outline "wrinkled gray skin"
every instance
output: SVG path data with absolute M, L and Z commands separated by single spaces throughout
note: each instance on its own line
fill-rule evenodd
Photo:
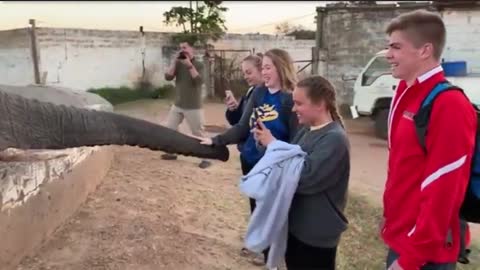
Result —
M 201 145 L 198 140 L 165 127 L 146 121 L 109 112 L 82 109 L 53 104 L 25 98 L 21 96 L 0 91 L 0 151 L 10 148 L 27 149 L 60 149 L 85 146 L 120 145 L 137 146 L 161 151 L 189 156 L 227 161 L 229 157 L 228 148 Z

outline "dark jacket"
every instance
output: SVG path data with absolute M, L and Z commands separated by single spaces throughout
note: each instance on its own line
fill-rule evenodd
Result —
M 259 102 L 268 90 L 266 87 L 258 87 L 253 90 L 251 95 L 243 110 L 244 110 L 238 123 L 237 123 L 225 132 L 214 137 L 212 139 L 214 145 L 224 145 L 237 144 L 246 141 L 251 134 L 250 120 L 255 106 L 260 106 Z M 280 116 L 288 126 L 289 134 L 288 143 L 294 137 L 298 127 L 298 120 L 295 113 L 292 112 L 293 105 L 293 101 L 291 92 L 283 91 L 281 92 L 282 98 L 282 106 Z
M 231 110 L 227 109 L 225 115 L 226 113 L 226 118 L 230 125 L 234 125 L 238 123 L 243 113 L 247 103 L 252 93 L 255 88 L 253 85 L 252 87 L 250 87 L 245 95 L 241 97 L 238 107 L 234 110 Z
M 251 96 L 253 92 L 256 87 L 252 85 L 248 90 L 246 94 L 241 98 L 238 106 L 237 109 L 236 109 L 232 111 L 227 109 L 226 112 L 226 118 L 230 125 L 234 125 L 238 123 L 239 122 L 247 104 L 249 99 Z M 237 148 L 240 152 L 242 151 L 242 147 L 245 142 L 246 141 L 243 141 L 237 144 Z

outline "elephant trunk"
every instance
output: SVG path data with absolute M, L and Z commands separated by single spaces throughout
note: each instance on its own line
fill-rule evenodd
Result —
M 230 153 L 226 147 L 209 146 L 201 145 L 198 140 L 163 126 L 146 121 L 110 112 L 96 111 L 53 104 L 25 98 L 14 94 L 10 94 L 0 91 L 0 151 L 7 148 L 32 149 L 60 149 L 85 146 L 118 145 L 125 145 L 136 146 L 178 154 L 227 161 Z

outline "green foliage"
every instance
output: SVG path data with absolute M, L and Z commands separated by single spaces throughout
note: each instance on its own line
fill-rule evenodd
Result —
M 368 270 L 385 269 L 385 261 L 387 252 L 387 248 L 380 236 L 380 224 L 382 220 L 382 208 L 373 203 L 373 201 L 367 197 L 351 192 L 349 195 L 346 211 L 346 216 L 349 221 L 348 229 L 342 236 L 338 249 L 337 270 Z M 472 252 L 469 257 L 471 262 L 467 265 L 460 264 L 456 265 L 458 270 L 477 270 L 479 263 L 479 245 L 474 241 L 471 246 Z
M 168 11 L 163 14 L 165 18 L 164 22 L 168 25 L 182 26 L 183 32 L 175 35 L 172 38 L 174 42 L 188 41 L 192 45 L 198 44 L 203 45 L 207 44 L 208 40 L 217 40 L 224 34 L 227 29 L 225 25 L 225 20 L 222 15 L 228 8 L 220 6 L 223 1 L 203 1 L 203 5 L 198 6 L 195 8 L 176 6 L 178 7 L 173 7 Z
M 293 26 L 287 22 L 283 22 L 276 25 L 275 28 L 277 34 L 283 34 L 287 36 L 293 36 L 297 39 L 303 39 L 314 40 L 315 38 L 315 31 L 311 30 L 304 29 L 302 25 Z
M 296 40 L 297 39 L 311 40 L 315 40 L 315 36 L 316 32 L 312 30 L 298 29 L 285 34 L 287 35 L 285 36 L 294 36 Z
M 87 92 L 93 93 L 98 95 L 102 97 L 108 101 L 113 105 L 124 103 L 141 99 L 158 99 L 167 98 L 171 96 L 174 90 L 174 85 L 168 84 L 155 88 L 151 89 L 147 88 L 138 88 L 134 89 L 127 87 L 118 87 L 120 88 L 107 87 L 87 90 Z

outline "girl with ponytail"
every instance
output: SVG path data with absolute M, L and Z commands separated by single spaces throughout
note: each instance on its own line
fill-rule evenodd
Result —
M 289 210 L 287 250 L 285 256 L 285 260 L 288 270 L 311 269 L 335 270 L 337 247 L 342 233 L 346 230 L 348 222 L 343 213 L 346 203 L 348 182 L 350 171 L 350 147 L 342 119 L 337 110 L 335 89 L 329 81 L 320 76 L 313 76 L 302 80 L 298 82 L 293 93 L 294 106 L 293 110 L 297 115 L 299 124 L 303 125 L 291 142 L 300 146 L 306 155 L 297 188 Z M 260 124 L 261 129 L 254 129 L 255 136 L 262 145 L 267 146 L 275 139 L 267 128 Z

